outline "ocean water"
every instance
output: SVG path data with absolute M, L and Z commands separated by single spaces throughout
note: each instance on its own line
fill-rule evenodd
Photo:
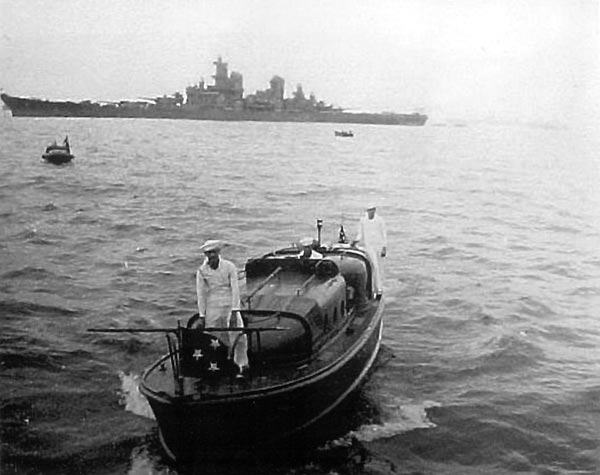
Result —
M 224 463 L 200 468 L 207 473 L 344 474 L 600 474 L 600 148 L 593 136 L 578 128 L 475 124 L 460 127 L 433 123 L 421 128 L 354 125 L 355 138 L 335 138 L 333 125 L 106 119 L 5 118 L 0 121 L 0 405 L 1 467 L 2 474 L 182 474 L 163 459 L 153 418 L 135 386 L 141 370 L 166 350 L 162 337 L 147 335 L 89 334 L 86 328 L 118 326 L 147 327 L 172 326 L 191 315 L 195 307 L 194 273 L 201 260 L 200 245 L 206 238 L 222 238 L 230 243 L 224 254 L 241 268 L 246 259 L 314 234 L 316 218 L 324 219 L 323 240 L 335 240 L 340 223 L 352 235 L 366 201 L 376 200 L 388 226 L 389 254 L 386 264 L 386 311 L 383 344 L 377 367 L 362 390 L 348 431 L 299 458 L 261 466 Z M 57 167 L 40 160 L 45 144 L 68 133 L 76 159 L 72 164 Z

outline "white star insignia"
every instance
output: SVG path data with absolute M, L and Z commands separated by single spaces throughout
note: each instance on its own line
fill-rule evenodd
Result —
M 201 349 L 195 349 L 195 350 L 192 357 L 196 359 L 196 361 L 204 356 Z
M 212 348 L 217 349 L 220 345 L 219 340 L 215 339 L 212 339 L 210 345 Z
M 209 371 L 215 372 L 213 371 L 219 371 L 219 368 L 217 363 L 215 362 L 216 363 L 211 362 L 210 364 Z

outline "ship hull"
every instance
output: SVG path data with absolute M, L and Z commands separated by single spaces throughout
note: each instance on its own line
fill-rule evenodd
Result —
M 43 153 L 42 158 L 48 162 L 56 165 L 60 165 L 68 163 L 73 160 L 74 156 L 66 151 L 55 150 L 48 153 Z
M 246 397 L 234 397 L 221 401 L 180 401 L 155 393 L 142 383 L 140 390 L 148 399 L 159 426 L 161 443 L 170 459 L 177 461 L 187 461 L 196 454 L 209 450 L 214 458 L 229 453 L 236 447 L 250 447 L 255 451 L 264 450 L 269 447 L 278 447 L 301 436 L 344 401 L 363 382 L 377 355 L 381 339 L 383 306 L 380 307 L 373 317 L 373 322 L 354 349 L 324 371 L 277 391 L 266 391 Z M 152 371 L 168 360 L 166 355 L 147 371 Z
M 120 107 L 116 105 L 104 105 L 88 102 L 80 103 L 42 100 L 16 97 L 2 94 L 1 98 L 11 111 L 14 117 L 71 117 L 94 118 L 129 118 L 174 119 L 228 121 L 283 122 L 306 122 L 352 124 L 400 125 L 411 126 L 421 126 L 425 124 L 428 116 L 421 114 L 390 114 L 356 113 L 333 111 L 314 112 L 294 111 L 265 111 L 233 110 L 210 108 L 200 108 L 187 106 L 161 107 L 150 104 L 146 107 Z

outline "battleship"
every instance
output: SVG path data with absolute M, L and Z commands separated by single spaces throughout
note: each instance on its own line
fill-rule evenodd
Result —
M 198 84 L 187 87 L 185 96 L 179 92 L 154 98 L 142 97 L 136 101 L 125 100 L 116 102 L 70 101 L 54 101 L 42 99 L 17 97 L 2 93 L 0 97 L 14 117 L 80 117 L 178 119 L 226 121 L 305 122 L 422 126 L 426 123 L 428 116 L 418 113 L 382 113 L 350 112 L 318 100 L 311 94 L 307 97 L 299 83 L 291 97 L 284 97 L 285 81 L 282 77 L 276 75 L 270 80 L 269 88 L 252 94 L 244 95 L 243 78 L 242 74 L 228 70 L 228 64 L 219 57 L 214 63 L 217 72 L 212 76 L 215 84 L 207 85 L 202 79 Z

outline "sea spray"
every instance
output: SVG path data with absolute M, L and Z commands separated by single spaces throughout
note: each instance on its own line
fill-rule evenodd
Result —
M 382 423 L 378 424 L 367 424 L 360 427 L 355 431 L 352 431 L 350 435 L 362 442 L 369 442 L 378 439 L 391 437 L 415 429 L 436 427 L 436 425 L 428 419 L 426 411 L 428 408 L 441 406 L 437 403 L 432 401 L 426 401 L 421 403 L 407 404 L 399 405 L 392 407 L 388 406 L 385 411 L 385 416 Z
M 120 398 L 120 404 L 125 406 L 125 410 L 147 418 L 154 419 L 154 416 L 150 407 L 146 399 L 141 394 L 138 389 L 140 376 L 135 374 L 125 373 L 121 371 L 119 373 L 119 377 L 121 381 Z

